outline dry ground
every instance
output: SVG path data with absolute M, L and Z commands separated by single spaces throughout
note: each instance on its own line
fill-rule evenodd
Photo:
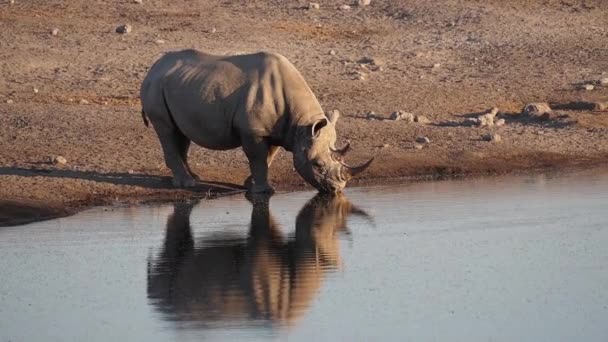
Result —
M 273 50 L 286 56 L 301 70 L 326 110 L 338 109 L 344 114 L 338 126 L 340 139 L 354 142 L 353 162 L 372 154 L 378 158 L 360 182 L 384 182 L 406 177 L 432 177 L 584 166 L 608 162 L 608 113 L 585 110 L 561 110 L 556 119 L 541 122 L 521 120 L 516 114 L 526 102 L 608 101 L 608 87 L 596 87 L 593 91 L 578 90 L 580 84 L 608 77 L 608 1 L 543 0 L 417 0 L 373 1 L 370 6 L 338 11 L 339 1 L 320 1 L 320 10 L 306 10 L 307 1 L 264 1 L 144 0 L 142 5 L 129 0 L 98 1 L 76 0 L 18 0 L 13 4 L 0 0 L 0 208 L 0 221 L 8 222 L 18 203 L 27 199 L 27 207 L 75 208 L 79 206 L 129 200 L 171 199 L 237 190 L 249 172 L 242 151 L 214 152 L 195 147 L 191 152 L 192 166 L 207 182 L 193 192 L 171 189 L 156 134 L 142 124 L 137 90 L 149 66 L 165 51 L 191 47 L 218 54 Z M 479 137 L 492 129 L 462 126 L 463 117 L 496 106 L 500 109 L 508 125 L 493 129 L 503 137 L 502 143 L 483 142 Z M 290 154 L 282 152 L 272 170 L 272 181 L 280 191 L 303 186 L 302 181 L 292 169 Z M 425 115 L 433 122 L 426 125 L 365 119 L 368 110 L 386 117 L 397 109 Z M 432 142 L 422 150 L 413 149 L 415 137 L 428 136 Z M 124 23 L 132 24 L 134 31 L 125 35 L 115 33 L 116 26 Z M 61 167 L 48 162 L 60 154 L 69 161 Z M 383 68 L 357 62 L 364 57 L 373 57 Z M 57 36 L 49 34 L 54 27 L 60 29 Z

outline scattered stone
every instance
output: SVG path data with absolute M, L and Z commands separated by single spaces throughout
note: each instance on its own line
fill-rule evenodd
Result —
M 423 148 L 423 145 L 416 143 L 414 144 L 414 148 L 419 150 Z
M 431 142 L 429 138 L 424 136 L 418 136 L 415 140 L 416 143 L 421 144 L 429 144 Z
M 12 104 L 15 102 L 11 99 L 7 99 L 6 102 L 8 104 Z
M 440 63 L 436 63 L 434 64 L 433 64 L 432 68 L 435 69 L 439 68 L 440 66 L 441 68 L 441 64 Z
M 57 36 L 59 32 L 59 29 L 57 28 L 53 28 L 50 32 L 51 35 L 53 36 Z
M 159 45 L 165 44 L 165 40 L 161 39 L 158 39 L 154 42 Z
M 330 50 L 329 53 L 329 55 L 336 55 L 336 51 L 334 50 Z
M 590 84 L 585 84 L 580 87 L 581 90 L 591 91 L 595 89 L 594 85 Z
M 58 156 L 53 159 L 53 163 L 63 165 L 67 164 L 67 159 L 62 156 Z
M 357 0 L 357 5 L 360 6 L 367 6 L 371 4 L 371 0 Z
M 389 117 L 390 120 L 399 121 L 406 121 L 407 123 L 411 123 L 415 121 L 415 117 L 412 113 L 400 111 L 394 111 Z
M 318 3 L 310 2 L 308 5 L 308 9 L 311 10 L 316 9 L 320 9 L 320 4 Z
M 386 143 L 382 145 L 382 148 L 386 148 L 390 147 L 390 144 Z
M 136 172 L 134 170 L 130 169 L 129 171 L 128 169 L 128 174 L 133 174 Z
M 603 78 L 597 81 L 597 84 L 601 86 L 605 86 L 604 87 L 608 86 L 608 76 L 607 78 Z
M 67 101 L 70 102 L 74 102 L 74 99 L 72 98 L 68 98 Z
M 504 126 L 506 123 L 507 122 L 503 119 L 500 119 L 495 122 L 495 126 L 500 127 L 500 126 Z
M 498 113 L 498 107 L 494 107 L 489 110 L 488 110 L 478 117 L 478 125 L 482 127 L 486 126 L 489 127 L 493 127 L 495 123 L 495 118 Z
M 416 115 L 415 118 L 415 122 L 422 124 L 429 124 L 431 122 L 426 116 L 422 115 Z
M 339 8 L 340 10 L 347 11 L 351 9 L 351 6 L 344 4 L 342 5 L 340 5 Z
M 210 31 L 209 29 L 209 33 L 213 33 L 212 34 L 217 32 L 217 29 L 214 27 L 212 27 Z
M 546 117 L 548 118 L 552 111 L 551 107 L 546 103 L 542 103 L 538 102 L 540 103 L 530 103 L 525 105 L 522 110 L 522 114 L 529 117 Z
M 116 28 L 116 32 L 120 34 L 127 34 L 131 32 L 132 30 L 132 26 L 129 24 L 125 24 L 121 25 Z
M 40 92 L 39 91 L 37 88 L 33 88 L 33 92 L 36 94 Z
M 594 103 L 593 104 L 593 110 L 596 111 L 603 111 L 608 109 L 608 102 L 596 102 Z
M 82 99 L 78 102 L 83 105 L 88 105 L 89 103 L 90 102 L 85 99 Z
M 366 118 L 369 120 L 372 120 L 381 119 L 374 111 L 370 111 L 366 114 Z
M 495 133 L 487 133 L 482 136 L 482 138 L 484 141 L 493 142 L 500 142 L 502 141 L 502 137 L 499 134 Z
M 361 66 L 363 66 L 366 64 L 370 64 L 376 66 L 382 66 L 384 65 L 384 61 L 382 59 L 375 57 L 371 57 L 367 56 L 362 58 L 358 61 L 358 62 L 362 64 Z
M 133 0 L 133 3 L 138 4 L 142 4 L 143 2 L 143 0 Z
M 15 0 L 9 0 L 9 4 L 11 5 L 15 4 Z

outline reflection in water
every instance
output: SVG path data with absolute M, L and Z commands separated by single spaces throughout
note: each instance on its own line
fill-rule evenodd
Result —
M 156 261 L 148 269 L 148 296 L 155 307 L 170 320 L 203 326 L 249 322 L 292 325 L 311 304 L 319 290 L 327 272 L 340 266 L 340 257 L 338 232 L 347 232 L 346 219 L 351 214 L 368 215 L 355 207 L 342 195 L 333 196 L 317 195 L 302 208 L 297 217 L 295 235 L 286 240 L 270 212 L 268 197 L 249 199 L 253 206 L 250 229 L 246 238 L 236 239 L 231 235 L 220 234 L 204 241 L 194 241 L 189 219 L 194 204 L 182 203 L 175 205 L 174 212 L 168 219 L 164 246 Z

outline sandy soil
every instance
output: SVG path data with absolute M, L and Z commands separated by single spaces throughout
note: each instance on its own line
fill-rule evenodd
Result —
M 608 1 L 518 0 L 372 1 L 370 6 L 339 10 L 340 1 L 320 1 L 320 10 L 306 10 L 307 1 L 263 1 L 145 0 L 139 5 L 130 0 L 100 1 L 16 0 L 14 4 L 0 2 L 0 200 L 0 225 L 25 215 L 17 207 L 72 209 L 95 204 L 211 196 L 237 191 L 249 172 L 242 151 L 215 152 L 196 147 L 191 150 L 191 166 L 206 181 L 192 191 L 172 189 L 156 135 L 141 122 L 138 88 L 149 66 L 166 51 L 194 47 L 211 53 L 226 54 L 271 50 L 285 55 L 296 65 L 308 81 L 326 110 L 339 109 L 343 116 L 337 127 L 341 141 L 351 140 L 354 148 L 350 161 L 357 162 L 369 155 L 378 156 L 374 165 L 359 180 L 359 184 L 411 179 L 590 166 L 608 162 L 608 111 L 558 109 L 549 120 L 524 120 L 518 114 L 525 103 L 536 101 L 564 104 L 580 101 L 608 101 L 608 88 L 596 85 L 594 90 L 580 90 L 580 85 L 608 77 Z M 283 150 L 271 171 L 271 181 L 280 191 L 305 187 L 291 165 L 291 156 Z M 493 128 L 466 127 L 464 119 L 496 105 L 507 125 Z M 430 124 L 366 119 L 369 110 L 384 118 L 397 109 L 428 117 Z M 480 137 L 489 131 L 502 135 L 502 142 L 485 142 Z M 413 148 L 416 136 L 427 136 L 432 142 L 421 149 Z M 116 34 L 115 27 L 128 22 L 134 29 L 128 34 Z M 51 162 L 57 155 L 67 158 L 64 166 Z M 361 61 L 370 56 L 376 63 Z

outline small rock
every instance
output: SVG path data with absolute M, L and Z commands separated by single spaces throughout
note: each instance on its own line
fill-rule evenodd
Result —
M 15 4 L 15 0 L 9 0 L 9 4 L 11 5 Z
M 414 144 L 414 148 L 419 150 L 423 148 L 423 145 L 416 143 Z
M 415 117 L 412 113 L 400 111 L 396 111 L 390 114 L 389 118 L 390 120 L 399 121 L 405 121 L 409 123 L 411 123 L 415 121 Z
M 469 126 L 475 126 L 479 125 L 479 119 L 475 118 L 466 118 L 464 121 L 464 125 Z
M 83 105 L 88 105 L 89 103 L 90 102 L 85 99 L 82 99 L 78 102 Z
M 311 10 L 316 9 L 320 9 L 320 4 L 318 3 L 310 2 L 308 5 L 308 9 Z
M 427 124 L 431 122 L 426 116 L 422 115 L 416 115 L 415 118 L 415 122 L 422 124 Z
M 336 55 L 336 51 L 334 50 L 330 50 L 329 53 L 329 55 Z
M 551 107 L 546 103 L 529 103 L 524 106 L 522 110 L 522 114 L 529 117 L 540 117 L 544 115 L 550 115 L 552 111 Z
M 74 99 L 72 98 L 68 98 L 67 101 L 70 102 L 74 102 Z
M 165 44 L 165 40 L 161 39 L 158 39 L 154 42 L 159 45 L 164 44 Z
M 591 91 L 595 89 L 595 87 L 591 84 L 586 84 L 582 85 L 580 89 L 588 91 Z
M 357 0 L 357 5 L 360 6 L 367 6 L 371 4 L 371 0 Z
M 40 92 L 39 91 L 37 88 L 33 88 L 33 92 L 36 94 Z
M 386 143 L 382 145 L 382 148 L 386 148 L 390 147 L 390 144 Z
M 485 114 L 478 117 L 478 125 L 481 127 L 493 127 L 494 125 L 494 116 L 490 113 L 486 114 Z
M 495 122 L 495 126 L 500 127 L 500 126 L 504 126 L 506 123 L 504 119 L 500 119 Z
M 382 66 L 384 65 L 384 61 L 382 59 L 375 57 L 371 57 L 367 56 L 362 58 L 357 62 L 361 63 L 362 68 L 365 64 L 369 64 L 377 66 Z
M 213 33 L 212 34 L 217 32 L 217 29 L 214 27 L 213 26 L 209 32 L 209 33 Z
M 601 86 L 608 86 L 608 76 L 607 78 L 603 78 L 597 81 L 597 84 Z
M 436 69 L 442 66 L 441 65 L 440 63 L 436 63 L 434 64 L 433 64 L 432 68 Z
M 423 136 L 420 136 L 415 139 L 415 141 L 416 143 L 421 144 L 428 144 L 430 143 L 430 139 L 427 137 Z
M 596 102 L 594 103 L 593 104 L 593 110 L 596 111 L 603 111 L 608 109 L 608 102 Z
M 374 111 L 370 111 L 366 114 L 366 118 L 369 120 L 374 120 L 379 119 L 379 118 L 375 112 Z
M 128 174 L 133 174 L 136 172 L 134 170 L 130 169 L 129 171 L 128 169 Z
M 133 3 L 138 4 L 142 4 L 143 2 L 143 0 L 133 0 Z
M 351 9 L 351 6 L 344 4 L 342 5 L 340 5 L 339 8 L 340 10 L 347 11 Z
M 502 137 L 499 134 L 495 133 L 487 133 L 482 136 L 482 138 L 484 141 L 493 142 L 500 142 L 502 141 Z
M 58 156 L 53 159 L 53 163 L 63 165 L 67 164 L 67 160 L 62 156 Z
M 57 36 L 59 32 L 59 29 L 57 28 L 53 28 L 50 32 L 51 35 L 53 36 Z
M 116 32 L 122 34 L 127 34 L 131 32 L 132 30 L 132 26 L 129 24 L 125 24 L 121 25 L 116 28 Z
M 11 99 L 7 99 L 6 102 L 8 104 L 12 104 L 15 102 Z

